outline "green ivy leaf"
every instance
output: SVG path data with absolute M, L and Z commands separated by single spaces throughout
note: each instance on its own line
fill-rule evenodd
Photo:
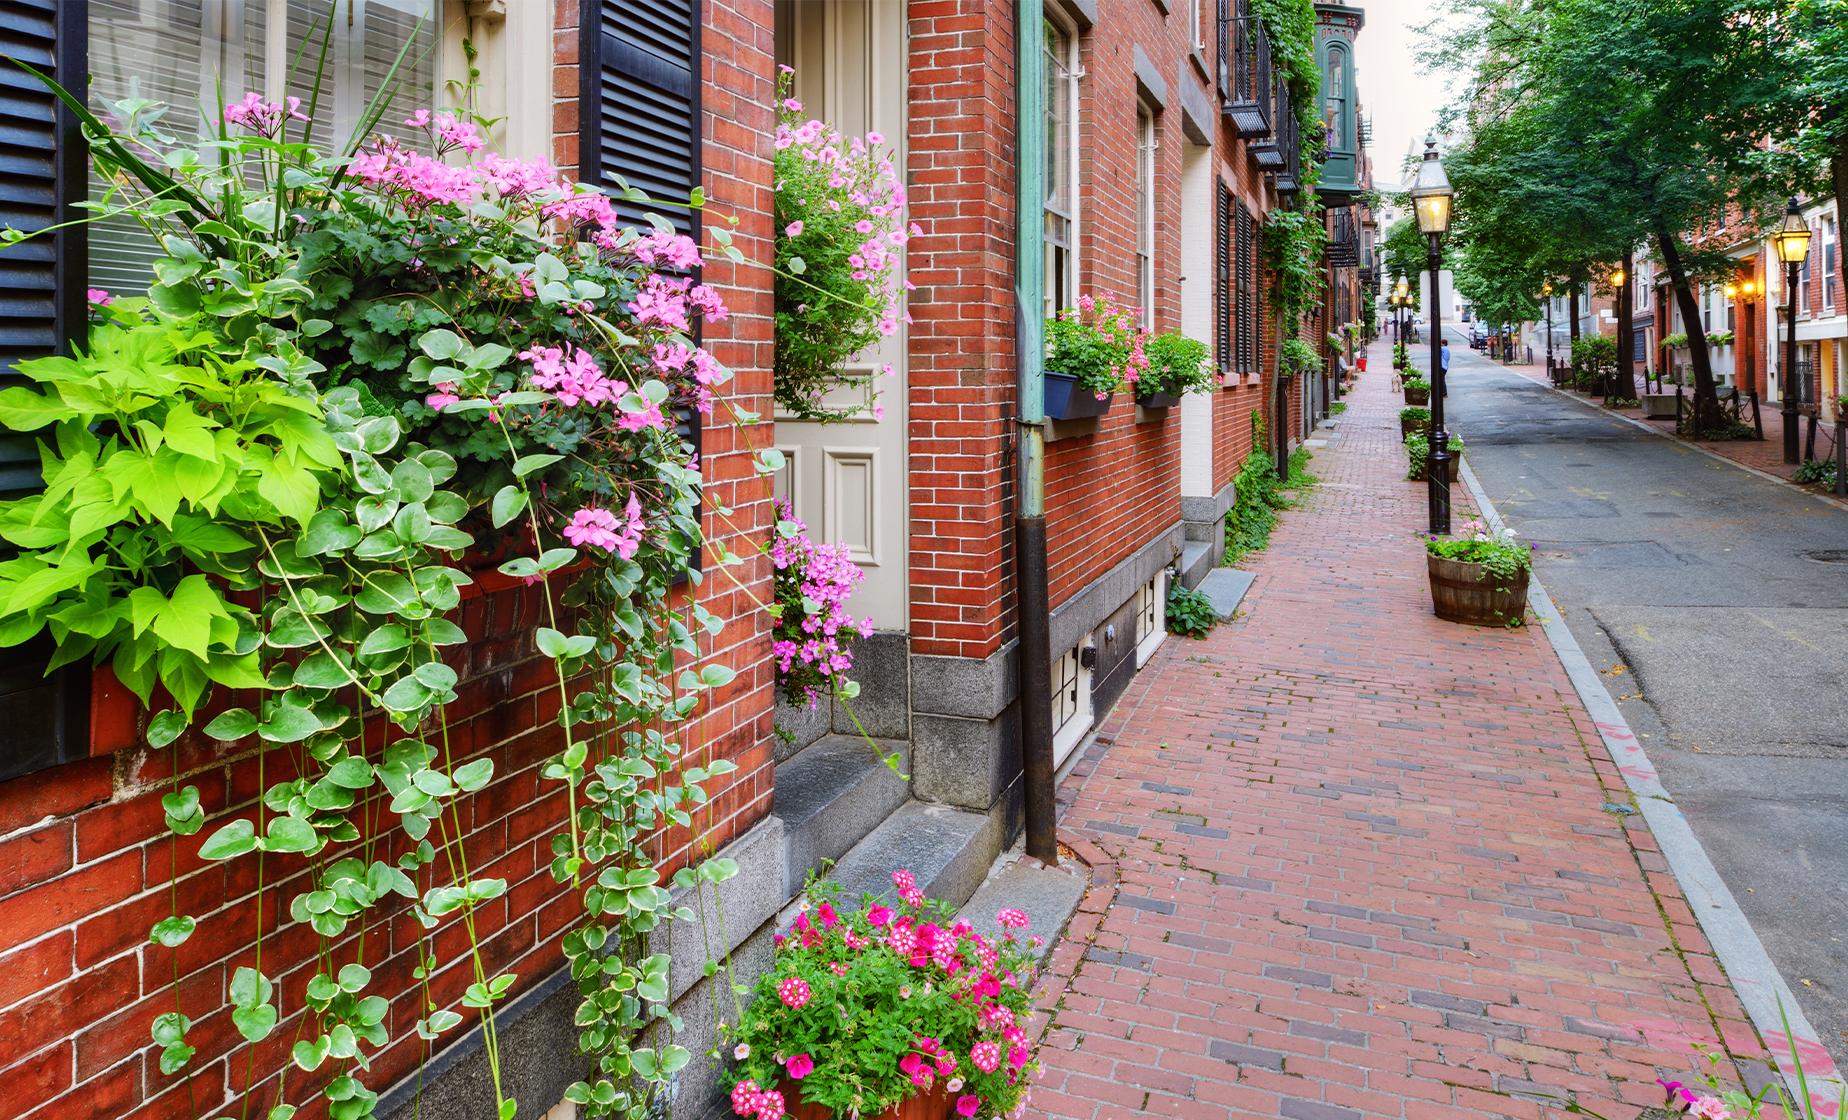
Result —
M 184 731 L 189 723 L 186 716 L 177 710 L 166 709 L 149 719 L 145 735 L 149 746 L 158 749 L 166 747 L 176 740 Z
M 492 760 L 483 758 L 465 764 L 455 770 L 452 776 L 454 783 L 464 792 L 475 792 L 484 787 L 492 778 L 494 765 Z
M 268 741 L 282 743 L 298 742 L 322 729 L 322 722 L 311 710 L 284 703 L 276 703 L 267 718 L 257 729 L 260 737 Z
M 266 851 L 286 853 L 311 853 L 318 850 L 322 844 L 320 836 L 308 822 L 292 816 L 279 816 L 271 819 L 263 845 Z
M 526 490 L 515 484 L 508 484 L 496 492 L 491 504 L 491 521 L 493 526 L 497 528 L 503 527 L 520 514 L 525 508 L 528 500 Z
M 150 941 L 166 948 L 174 948 L 182 944 L 190 938 L 196 927 L 196 920 L 189 916 L 180 916 L 176 915 L 165 918 L 155 924 L 150 930 Z M 161 1040 L 156 1036 L 156 1042 Z
M 564 456 L 555 454 L 534 454 L 520 457 L 512 464 L 511 470 L 515 477 L 523 478 L 547 467 L 563 460 Z
M 189 784 L 174 792 L 163 796 L 162 801 L 166 824 L 170 830 L 179 835 L 194 835 L 202 828 L 205 818 L 200 801 L 200 792 L 198 787 Z
M 199 851 L 200 858 L 211 860 L 222 860 L 236 857 L 254 850 L 256 846 L 254 823 L 247 819 L 238 819 L 225 824 L 202 844 Z
M 368 788 L 374 783 L 374 772 L 372 766 L 364 758 L 349 756 L 341 759 L 329 768 L 326 776 L 327 780 L 346 789 L 359 790 Z

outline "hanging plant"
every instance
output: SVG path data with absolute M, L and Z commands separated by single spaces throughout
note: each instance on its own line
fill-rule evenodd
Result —
M 551 869 L 583 906 L 563 948 L 584 997 L 576 1019 L 594 1074 L 567 1094 L 593 1115 L 649 1116 L 689 1053 L 646 1029 L 669 1021 L 667 961 L 647 940 L 672 915 L 650 838 L 666 827 L 690 827 L 707 779 L 734 769 L 728 761 L 688 767 L 683 730 L 702 693 L 732 680 L 722 665 L 690 670 L 719 619 L 672 591 L 700 548 L 700 479 L 673 413 L 706 408 L 728 372 L 694 341 L 696 322 L 725 316 L 719 294 L 689 276 L 701 254 L 685 236 L 620 221 L 611 200 L 534 162 L 484 155 L 475 122 L 422 111 L 404 123 L 425 135 L 422 151 L 384 137 L 334 158 L 288 135 L 314 108 L 250 95 L 224 108 L 211 160 L 177 148 L 152 127 L 147 103 L 117 103 L 115 133 L 59 90 L 83 121 L 112 188 L 103 211 L 139 217 L 164 246 L 147 299 L 97 300 L 96 325 L 72 356 L 21 363 L 35 387 L 0 391 L 0 424 L 41 435 L 48 483 L 40 494 L 0 504 L 0 533 L 18 552 L 0 566 L 0 643 L 50 634 L 58 662 L 107 661 L 144 704 L 173 699 L 147 722 L 149 746 L 165 749 L 190 731 L 275 759 L 254 811 L 218 824 L 197 847 L 205 861 L 255 860 L 256 891 L 288 878 L 287 921 L 312 933 L 319 963 L 265 960 L 265 913 L 252 913 L 253 954 L 230 977 L 231 1023 L 251 1043 L 293 1034 L 292 1067 L 253 1070 L 246 1086 L 280 1120 L 318 1092 L 336 1120 L 370 1116 L 377 1094 L 363 1082 L 371 1056 L 387 1048 L 402 988 L 379 994 L 361 931 L 403 906 L 420 933 L 423 978 L 457 967 L 469 982 L 454 996 L 420 984 L 414 1033 L 430 1042 L 477 1018 L 502 1120 L 517 1109 L 502 1087 L 494 1015 L 515 981 L 484 954 L 474 915 L 507 891 L 507 882 L 472 871 L 459 804 L 494 779 L 493 758 L 452 759 L 449 706 L 457 700 L 458 608 L 476 533 L 495 532 L 514 554 L 498 571 L 537 586 L 547 617 L 533 644 L 555 667 L 560 749 L 542 773 L 566 790 Z M 182 1074 L 197 1056 L 193 1019 L 173 1010 L 148 1024 L 162 1073 Z M 205 831 L 200 791 L 176 767 L 165 816 L 176 837 Z M 193 936 L 198 919 L 176 908 L 152 928 L 153 943 L 170 951 Z M 674 885 L 696 888 L 736 872 L 728 860 L 708 860 L 677 872 Z M 240 690 L 202 729 L 192 727 L 217 686 Z
M 777 530 L 767 550 L 775 572 L 775 603 L 769 608 L 775 621 L 772 636 L 772 656 L 776 662 L 778 687 L 788 701 L 814 707 L 823 696 L 840 695 L 850 699 L 857 695 L 857 684 L 846 677 L 853 664 L 852 638 L 871 636 L 871 616 L 855 619 L 846 610 L 847 601 L 864 576 L 844 545 L 817 544 L 808 535 L 806 524 L 796 518 L 788 505 L 779 501 Z
M 805 117 L 802 105 L 792 96 L 793 72 L 785 66 L 778 82 L 779 117 L 773 166 L 776 241 L 774 393 L 779 407 L 803 419 L 833 423 L 869 410 L 878 418 L 883 409 L 868 391 L 869 401 L 838 408 L 824 403 L 825 395 L 838 388 L 868 389 L 871 374 L 849 371 L 847 363 L 910 320 L 902 308 L 902 290 L 910 287 L 899 268 L 903 246 L 920 228 L 905 225 L 905 187 L 879 132 L 849 138 L 821 120 Z M 892 367 L 882 363 L 878 372 L 889 377 Z
M 1191 392 L 1206 392 L 1215 388 L 1215 375 L 1208 362 L 1209 349 L 1205 343 L 1176 332 L 1166 332 L 1148 338 L 1144 346 L 1144 353 L 1148 362 L 1147 368 L 1139 375 L 1136 384 L 1139 393 L 1152 394 L 1184 395 Z

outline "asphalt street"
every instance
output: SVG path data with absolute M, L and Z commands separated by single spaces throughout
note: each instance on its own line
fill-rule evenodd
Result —
M 1460 333 L 1451 332 L 1452 363 L 1447 423 L 1465 439 L 1467 460 L 1509 525 L 1536 546 L 1536 572 L 1643 742 L 1654 764 L 1839 1065 L 1848 1066 L 1848 512 L 1633 425 L 1505 369 L 1471 351 Z

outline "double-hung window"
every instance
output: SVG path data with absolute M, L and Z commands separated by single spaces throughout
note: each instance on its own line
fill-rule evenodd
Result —
M 439 32 L 437 0 L 131 0 L 89 0 L 90 105 L 105 117 L 115 102 L 132 98 L 164 103 L 157 126 L 178 138 L 197 137 L 216 127 L 220 104 L 254 91 L 272 101 L 294 95 L 314 117 L 310 138 L 323 150 L 342 150 L 359 128 L 375 98 L 385 94 L 375 131 L 422 139 L 402 122 L 414 111 L 435 104 L 435 42 Z M 118 293 L 144 293 L 159 249 L 141 225 L 130 217 L 113 217 L 94 222 L 89 233 L 89 285 Z M 91 197 L 101 199 L 108 186 L 92 179 Z
M 1044 286 L 1045 314 L 1049 317 L 1076 302 L 1078 269 L 1078 208 L 1076 184 L 1078 141 L 1078 89 L 1079 69 L 1077 36 L 1059 21 L 1048 16 L 1044 25 L 1044 142 L 1046 162 L 1044 192 Z
M 1154 115 L 1146 105 L 1137 104 L 1137 258 L 1138 296 L 1141 326 L 1153 330 L 1155 319 L 1154 313 L 1156 273 L 1155 264 L 1155 230 L 1157 134 Z
M 1834 285 L 1837 278 L 1837 258 L 1838 248 L 1836 220 L 1832 217 L 1824 217 L 1821 221 L 1821 232 L 1822 270 L 1820 288 L 1823 314 L 1833 314 L 1836 306 Z

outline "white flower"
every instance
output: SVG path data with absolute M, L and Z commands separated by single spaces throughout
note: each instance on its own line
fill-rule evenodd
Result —
M 743 1061 L 749 1057 L 751 1050 L 749 1045 L 741 1043 L 734 1049 L 733 1054 L 735 1060 Z

